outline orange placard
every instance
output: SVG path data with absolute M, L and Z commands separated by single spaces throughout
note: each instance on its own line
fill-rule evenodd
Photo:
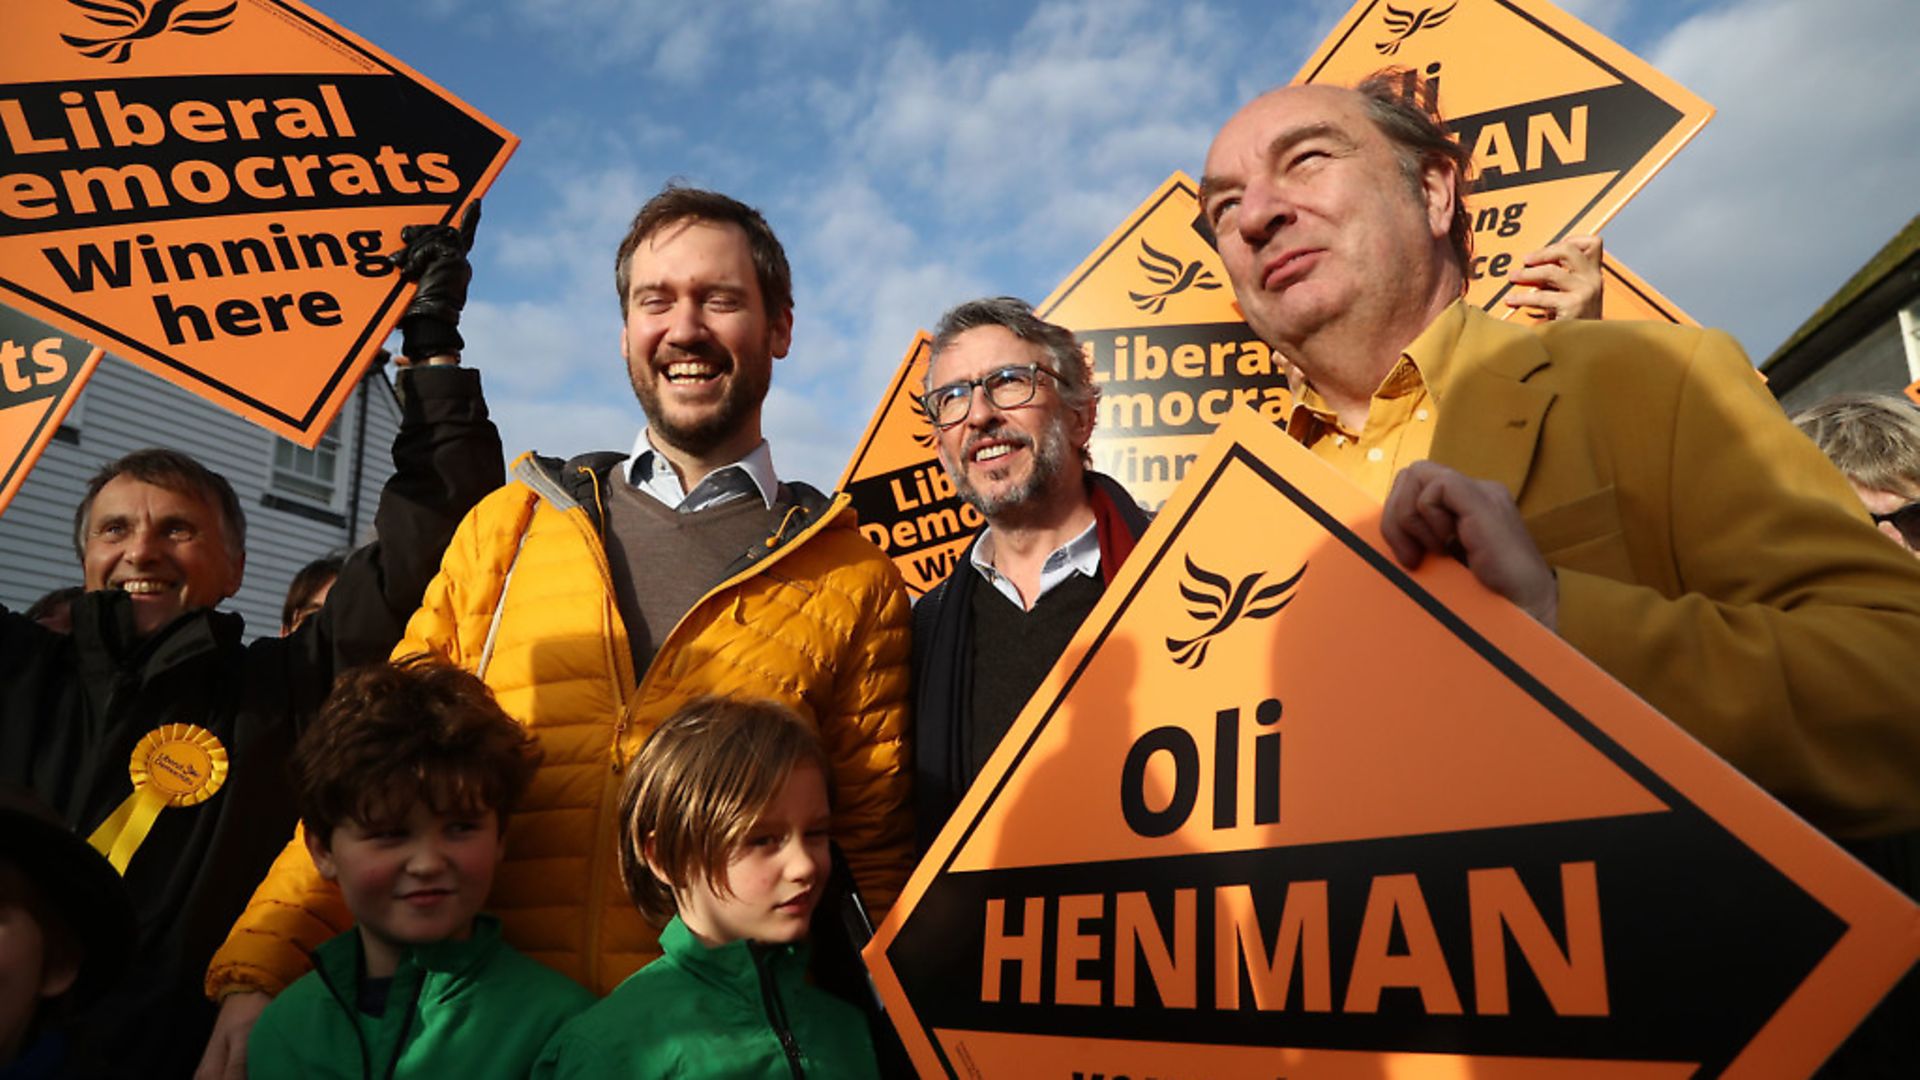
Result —
M 1611 255 L 1605 255 L 1601 263 L 1602 295 L 1602 319 L 1630 321 L 1657 321 L 1678 325 L 1699 326 L 1691 316 Z M 1545 322 L 1544 316 L 1528 309 L 1525 316 L 1534 323 Z M 1517 318 L 1510 308 L 1507 318 Z
M 979 512 L 959 498 L 936 453 L 934 429 L 916 402 L 924 384 L 932 339 L 924 330 L 917 334 L 837 486 L 851 496 L 863 533 L 894 561 L 912 595 L 919 596 L 944 579 L 984 521 Z
M 1292 403 L 1280 361 L 1244 322 L 1200 211 L 1195 182 L 1176 171 L 1035 308 L 1042 317 L 1074 330 L 1089 354 L 1101 393 L 1091 449 L 1096 469 L 1112 476 L 1149 509 L 1160 506 L 1183 478 L 1209 433 L 1235 404 L 1253 407 L 1274 422 L 1283 422 Z
M 1215 435 L 960 804 L 865 953 L 920 1073 L 930 1076 L 1485 1077 L 1805 1077 L 1920 955 L 1920 908 L 1449 559 L 1403 571 L 1379 537 L 1379 505 L 1252 411 L 1236 409 Z
M 398 250 L 403 224 L 456 221 L 459 210 L 488 187 L 518 140 L 410 68 L 296 0 L 15 0 L 0 53 L 0 137 L 7 147 L 0 187 L 0 298 L 304 445 L 316 443 L 412 294 L 377 254 Z
M 1295 82 L 1350 85 L 1388 65 L 1435 79 L 1440 109 L 1473 156 L 1477 182 L 1468 202 L 1474 221 L 1474 254 L 1468 300 L 1490 311 L 1503 311 L 1508 275 L 1524 254 L 1572 234 L 1597 232 L 1712 116 L 1712 107 L 1622 47 L 1545 0 L 1438 0 L 1432 3 L 1358 0 L 1301 70 Z
M 7 507 L 102 358 L 103 352 L 9 306 L 0 305 L 0 514 Z
M 1645 281 L 1611 256 L 1604 256 L 1602 263 L 1603 294 L 1602 299 L 1602 318 L 1610 320 L 1633 320 L 1662 321 L 1678 325 L 1699 326 L 1692 317 Z

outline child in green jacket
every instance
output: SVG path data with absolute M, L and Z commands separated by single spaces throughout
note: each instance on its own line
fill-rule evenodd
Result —
M 629 892 L 644 915 L 666 924 L 659 939 L 664 953 L 558 1032 L 541 1056 L 535 1077 L 700 1078 L 865 1078 L 879 1075 L 866 1019 L 857 1008 L 806 982 L 806 935 L 830 872 L 828 760 L 815 732 L 787 707 L 769 702 L 705 698 L 688 705 L 653 733 L 633 763 L 620 801 L 620 866 Z
M 247 1068 L 251 1078 L 522 1078 L 553 1031 L 594 1000 L 586 989 L 523 956 L 501 940 L 498 922 L 479 913 L 504 850 L 505 824 L 541 757 L 533 738 L 497 706 L 483 682 L 468 673 L 420 657 L 399 664 L 370 666 L 345 675 L 296 750 L 296 789 L 308 849 L 323 877 L 338 884 L 358 926 L 320 946 L 313 971 L 290 985 L 261 1015 L 248 1041 Z

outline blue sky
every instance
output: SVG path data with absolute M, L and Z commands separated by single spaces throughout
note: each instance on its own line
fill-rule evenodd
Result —
M 1194 172 L 1215 129 L 1246 98 L 1289 79 L 1349 4 L 1343 1 L 908 4 L 879 0 L 379 0 L 320 0 L 318 7 L 499 120 L 524 141 L 488 198 L 465 329 L 508 447 L 560 454 L 629 445 L 640 420 L 617 350 L 619 318 L 611 276 L 613 249 L 637 206 L 671 176 L 720 189 L 762 208 L 784 240 L 794 267 L 797 307 L 793 352 L 776 366 L 765 424 L 783 475 L 833 484 L 911 336 L 953 302 L 991 292 L 1040 299 L 1176 167 Z M 1920 67 L 1910 59 L 1912 6 L 1904 0 L 1563 0 L 1564 5 L 1715 105 L 1719 115 L 1604 231 L 1609 250 L 1701 321 L 1728 329 L 1761 359 L 1920 208 Z

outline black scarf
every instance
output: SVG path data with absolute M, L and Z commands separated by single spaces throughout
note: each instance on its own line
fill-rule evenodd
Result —
M 970 563 L 977 536 L 945 579 L 914 604 L 913 650 L 916 852 L 926 852 L 973 780 L 966 772 L 968 726 L 972 714 L 973 592 L 982 578 Z M 1152 519 L 1115 480 L 1091 470 L 1087 475 L 1095 515 L 1103 584 L 1111 581 Z

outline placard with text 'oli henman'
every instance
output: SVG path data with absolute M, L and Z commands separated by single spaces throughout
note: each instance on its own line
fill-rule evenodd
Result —
M 456 221 L 461 208 L 486 189 L 516 144 L 514 137 L 402 63 L 295 0 L 9 0 L 0 65 L 0 299 L 308 446 L 317 441 L 413 292 L 378 255 L 399 250 L 403 224 Z
M 1467 202 L 1474 218 L 1474 248 L 1468 301 L 1494 312 L 1509 287 L 1507 278 L 1523 255 L 1569 235 L 1596 232 L 1712 117 L 1713 108 L 1633 54 L 1545 0 L 1359 0 L 1297 74 L 1295 82 L 1350 86 L 1387 66 L 1424 76 L 1437 92 L 1439 109 L 1472 156 L 1476 182 Z
M 1920 908 L 1450 559 L 1402 570 L 1379 536 L 1379 505 L 1256 414 L 1242 408 L 1226 419 L 969 790 L 865 952 L 876 983 L 922 1075 L 978 1078 L 1093 1077 L 1326 1080 L 1806 1077 L 1920 954 Z

